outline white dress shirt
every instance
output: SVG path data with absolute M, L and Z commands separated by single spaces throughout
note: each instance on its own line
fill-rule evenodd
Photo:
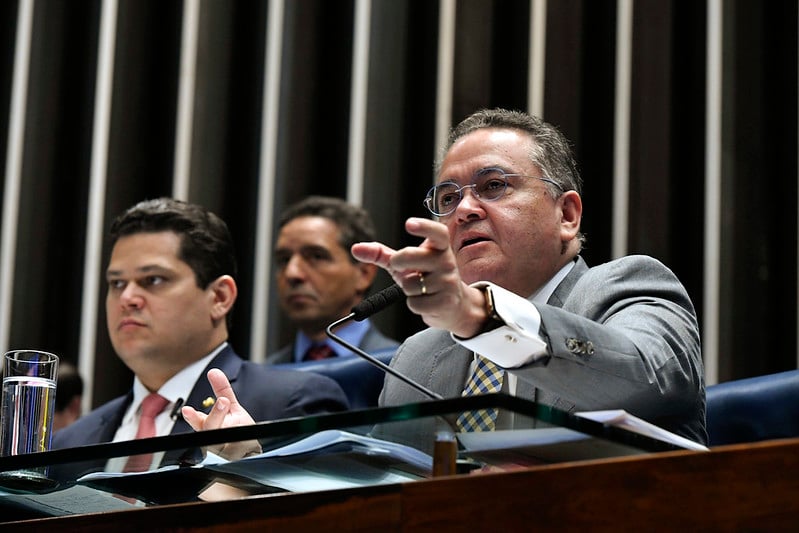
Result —
M 157 392 L 169 401 L 168 406 L 155 418 L 156 436 L 169 435 L 176 420 L 171 416 L 178 400 L 185 401 L 200 378 L 203 371 L 213 358 L 229 344 L 226 341 L 208 355 L 186 367 L 167 381 Z M 114 437 L 113 442 L 135 439 L 138 428 L 142 401 L 150 392 L 136 375 L 133 386 L 133 400 L 128 408 Z M 123 470 L 128 457 L 116 457 L 109 459 L 105 470 L 109 472 L 118 472 Z M 152 465 L 160 464 L 164 452 L 154 454 Z
M 503 320 L 504 325 L 474 337 L 464 339 L 452 334 L 452 339 L 503 368 L 517 368 L 533 361 L 547 354 L 547 344 L 539 334 L 541 317 L 534 303 L 545 304 L 559 285 L 575 265 L 575 261 L 570 261 L 534 294 L 527 298 L 522 297 L 490 282 L 475 282 L 472 287 L 491 287 L 496 314 Z M 505 371 L 505 381 L 511 394 L 515 394 L 517 377 Z M 474 360 L 469 375 L 476 364 Z

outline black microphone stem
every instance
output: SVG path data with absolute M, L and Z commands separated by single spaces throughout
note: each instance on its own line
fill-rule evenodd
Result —
M 355 313 L 350 313 L 349 315 L 330 324 L 327 328 L 327 335 L 338 343 L 349 349 L 375 366 L 397 378 L 421 392 L 432 399 L 441 400 L 443 397 L 419 384 L 377 359 L 334 334 L 332 330 L 355 316 Z

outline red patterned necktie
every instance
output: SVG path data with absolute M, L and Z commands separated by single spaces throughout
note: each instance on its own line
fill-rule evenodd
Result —
M 314 345 L 309 348 L 303 357 L 303 361 L 308 361 L 319 360 L 329 358 L 334 356 L 335 354 L 332 348 L 326 344 L 320 345 Z
M 155 419 L 168 405 L 169 400 L 155 393 L 151 393 L 142 401 L 139 425 L 135 439 L 147 438 L 156 436 Z M 123 470 L 125 472 L 140 472 L 149 470 L 153 457 L 152 453 L 130 456 Z

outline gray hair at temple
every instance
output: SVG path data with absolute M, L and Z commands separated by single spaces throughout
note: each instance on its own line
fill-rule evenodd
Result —
M 435 175 L 439 176 L 442 161 L 449 150 L 457 140 L 477 130 L 488 128 L 515 129 L 525 132 L 534 140 L 529 156 L 531 160 L 541 171 L 544 177 L 552 180 L 560 186 L 560 190 L 554 185 L 548 184 L 548 191 L 553 198 L 557 198 L 565 191 L 573 190 L 582 195 L 582 179 L 572 152 L 571 144 L 558 128 L 538 118 L 527 113 L 499 108 L 482 109 L 470 115 L 450 130 L 446 145 L 435 164 Z M 583 245 L 587 239 L 581 231 L 577 237 Z
M 563 191 L 574 190 L 581 194 L 582 180 L 573 156 L 570 142 L 556 127 L 536 117 L 523 112 L 497 108 L 493 109 L 482 109 L 470 115 L 450 130 L 445 148 L 435 165 L 436 176 L 440 172 L 441 162 L 448 151 L 457 140 L 479 129 L 492 128 L 515 129 L 528 133 L 535 142 L 529 156 L 533 163 L 541 169 L 543 176 L 556 182 Z M 556 198 L 562 193 L 555 186 L 549 185 L 550 193 Z

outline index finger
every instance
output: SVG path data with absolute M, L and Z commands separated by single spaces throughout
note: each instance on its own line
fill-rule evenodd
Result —
M 374 264 L 381 268 L 388 270 L 390 265 L 390 260 L 395 251 L 391 248 L 379 242 L 362 242 L 351 245 L 351 252 L 354 258 L 361 262 Z
M 447 250 L 450 246 L 450 238 L 448 228 L 443 224 L 433 220 L 415 217 L 410 217 L 405 224 L 405 228 L 408 233 L 415 236 L 424 238 L 426 240 L 419 246 L 427 247 L 442 251 Z
M 228 399 L 232 405 L 238 404 L 236 396 L 229 381 L 226 376 L 220 369 L 212 368 L 207 372 L 207 377 L 217 398 L 224 397 Z

